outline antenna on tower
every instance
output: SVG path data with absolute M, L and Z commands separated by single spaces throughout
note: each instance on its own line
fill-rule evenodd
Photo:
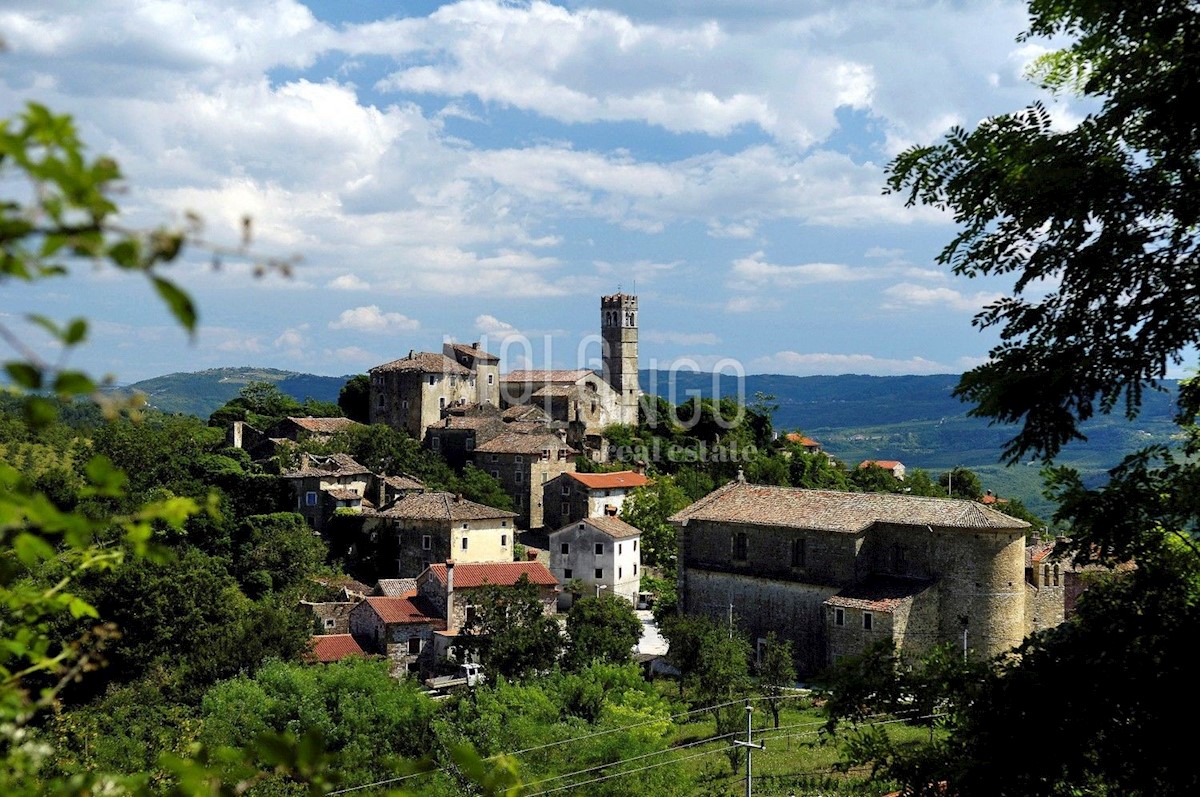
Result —
M 621 285 L 622 284 L 618 283 L 617 288 L 617 294 L 620 294 L 621 292 Z

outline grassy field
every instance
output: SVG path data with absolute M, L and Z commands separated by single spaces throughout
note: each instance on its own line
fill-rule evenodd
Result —
M 755 701 L 753 715 L 753 741 L 765 744 L 765 749 L 753 753 L 753 793 L 764 797 L 797 795 L 883 795 L 892 789 L 890 784 L 868 782 L 866 770 L 841 772 L 837 765 L 842 759 L 837 743 L 822 733 L 826 718 L 824 710 L 812 704 L 811 699 L 799 695 L 784 701 L 779 730 L 775 730 L 772 716 L 764 700 Z M 719 797 L 745 794 L 745 748 L 738 748 L 739 765 L 735 773 L 728 756 L 728 739 L 701 744 L 702 740 L 718 735 L 715 721 L 709 712 L 700 712 L 678 723 L 673 746 L 679 749 L 679 761 L 697 783 L 696 794 Z M 889 718 L 879 718 L 876 722 L 885 723 L 886 732 L 901 742 L 928 740 L 929 728 L 912 726 Z M 665 695 L 677 698 L 677 684 L 660 680 Z M 745 740 L 743 724 L 736 738 Z

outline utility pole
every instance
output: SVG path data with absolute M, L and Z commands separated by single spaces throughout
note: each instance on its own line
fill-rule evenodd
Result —
M 746 797 L 752 797 L 752 753 L 753 749 L 757 749 L 761 750 L 765 749 L 765 745 L 761 743 L 754 743 L 752 740 L 752 713 L 753 709 L 748 700 L 745 707 L 747 719 L 747 737 L 745 741 L 735 739 L 732 743 L 736 746 L 742 746 L 747 748 L 746 757 L 746 782 L 745 791 Z

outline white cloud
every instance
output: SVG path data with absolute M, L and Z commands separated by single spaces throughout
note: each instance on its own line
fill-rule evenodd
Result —
M 370 290 L 370 284 L 354 274 L 348 273 L 339 276 L 327 283 L 327 287 L 335 290 L 352 291 L 365 291 Z
M 274 341 L 273 344 L 276 348 L 294 350 L 299 350 L 304 348 L 308 342 L 303 330 L 298 328 L 289 328 L 283 331 Z
M 918 356 L 904 360 L 881 358 L 868 354 L 804 353 L 788 350 L 756 358 L 748 364 L 753 373 L 772 373 L 796 375 L 815 375 L 858 374 L 887 375 L 951 373 L 956 370 Z
M 360 347 L 356 346 L 349 346 L 335 349 L 332 352 L 326 351 L 326 358 L 338 363 L 376 363 L 380 361 L 379 356 Z
M 930 287 L 917 285 L 910 283 L 902 283 L 888 287 L 884 292 L 885 300 L 881 308 L 890 310 L 935 307 L 961 312 L 977 312 L 987 305 L 1003 297 L 1003 293 L 991 292 L 979 292 L 967 295 L 947 287 Z
M 739 290 L 786 289 L 819 283 L 844 282 L 858 281 L 870 278 L 873 274 L 861 269 L 854 269 L 843 264 L 823 263 L 813 263 L 793 265 L 779 265 L 765 262 L 763 252 L 759 251 L 749 256 L 734 261 L 730 274 L 729 285 Z
M 486 336 L 501 339 L 507 337 L 520 335 L 521 331 L 509 323 L 501 320 L 490 314 L 480 314 L 475 319 L 475 330 Z
M 641 334 L 641 340 L 651 343 L 670 344 L 681 346 L 704 345 L 716 345 L 721 341 L 715 333 L 694 333 L 654 330 L 647 330 Z
M 868 258 L 876 258 L 890 260 L 894 260 L 903 256 L 905 250 L 897 248 L 889 248 L 877 246 L 873 246 L 866 250 L 864 256 Z
M 382 311 L 376 304 L 344 310 L 337 320 L 329 323 L 329 328 L 352 330 L 376 334 L 403 331 L 412 331 L 420 328 L 420 322 L 399 313 Z
M 735 314 L 761 312 L 780 309 L 784 304 L 781 299 L 757 296 L 739 296 L 730 298 L 724 305 L 725 312 Z

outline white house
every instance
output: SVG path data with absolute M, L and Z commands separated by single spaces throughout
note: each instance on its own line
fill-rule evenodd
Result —
M 640 530 L 614 516 L 601 516 L 581 520 L 568 524 L 550 534 L 550 570 L 563 585 L 574 580 L 582 582 L 590 593 L 597 596 L 606 590 L 635 604 L 638 596 L 641 572 L 640 547 Z M 565 588 L 559 599 L 559 610 L 568 609 L 573 597 Z

